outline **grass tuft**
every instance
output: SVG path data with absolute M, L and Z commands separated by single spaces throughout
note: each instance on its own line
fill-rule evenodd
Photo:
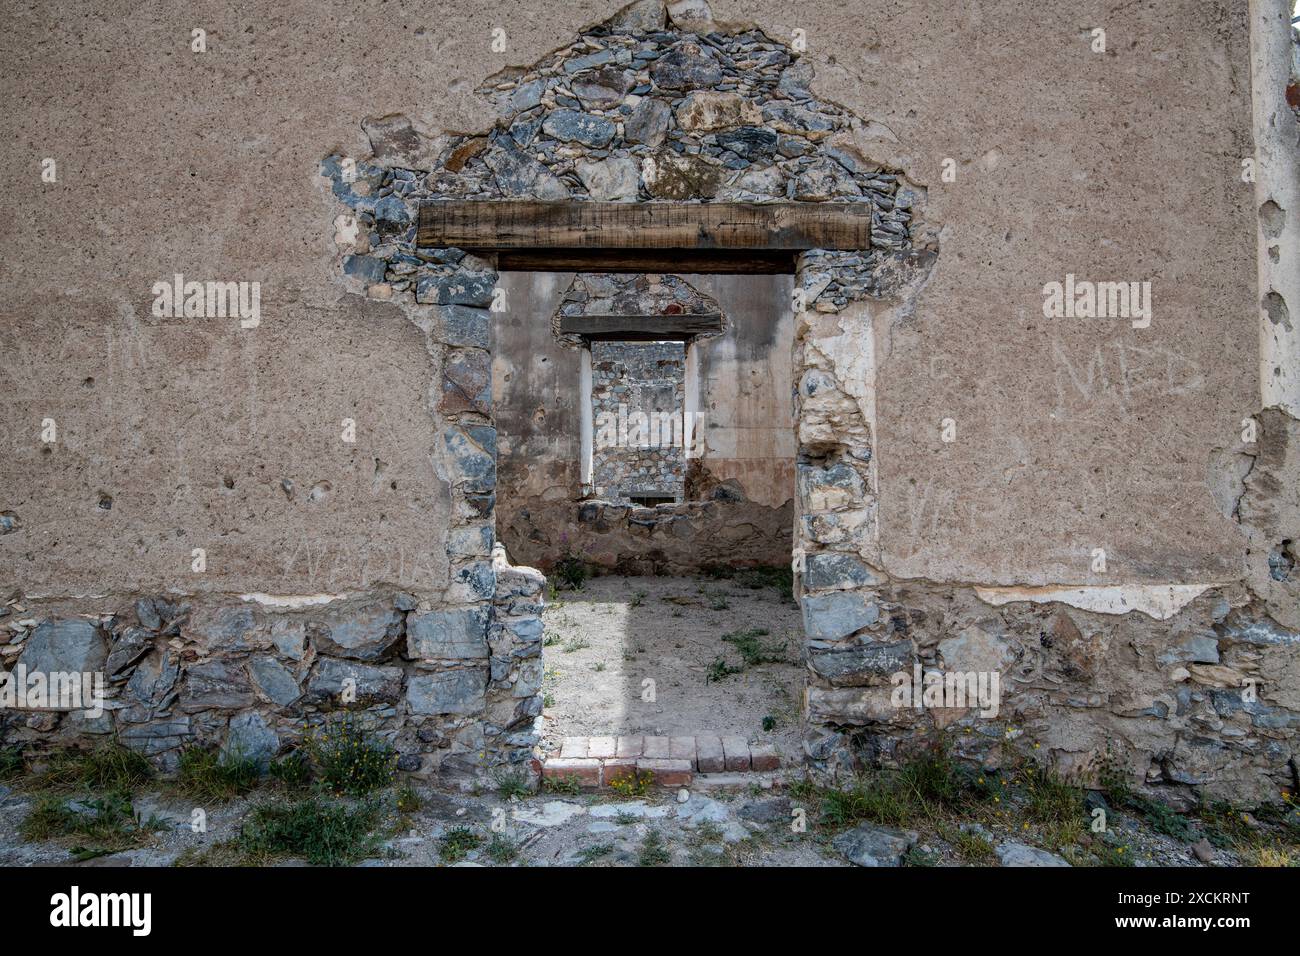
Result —
M 48 793 L 40 796 L 20 827 L 22 839 L 33 842 L 55 840 L 66 842 L 78 840 L 70 849 L 74 859 L 84 860 L 132 848 L 143 844 L 151 831 L 161 829 L 162 825 L 155 819 L 144 820 L 135 812 L 128 793 L 116 792 L 93 800 L 71 801 Z
M 177 790 L 186 796 L 202 801 L 224 802 L 247 793 L 257 785 L 260 774 L 257 762 L 253 759 L 192 745 L 182 750 L 179 759 L 179 770 L 176 786 Z
M 89 751 L 67 750 L 54 754 L 40 780 L 41 786 L 57 790 L 89 790 L 103 792 L 132 793 L 153 778 L 153 769 L 144 756 L 114 741 Z
M 787 641 L 761 641 L 770 633 L 764 628 L 749 628 L 725 634 L 721 639 L 725 642 L 732 644 L 741 655 L 746 666 L 756 666 L 767 663 L 785 663 L 787 659 Z
M 446 863 L 456 863 L 466 858 L 469 853 L 483 844 L 483 837 L 471 828 L 462 826 L 450 829 L 440 838 L 438 851 L 440 858 Z
M 298 790 L 306 788 L 311 780 L 311 768 L 309 759 L 300 751 L 295 751 L 282 758 L 272 761 L 269 766 L 268 772 L 269 778 L 288 790 Z
M 396 752 L 387 742 L 377 739 L 349 714 L 329 718 L 318 728 L 306 736 L 305 743 L 315 768 L 317 778 L 332 793 L 354 796 L 363 796 L 391 784 L 395 775 Z
M 495 780 L 497 793 L 503 799 L 507 800 L 513 797 L 525 798 L 532 795 L 534 789 L 529 776 L 525 771 L 517 770 L 499 772 Z
M 651 829 L 645 834 L 638 856 L 638 862 L 640 866 L 649 867 L 665 865 L 670 861 L 671 855 L 668 849 L 664 844 L 661 836 L 657 830 Z
M 18 746 L 7 746 L 0 749 L 0 781 L 6 781 L 16 779 L 25 773 L 25 762 Z
M 244 862 L 258 864 L 280 857 L 301 857 L 313 865 L 332 866 L 350 865 L 371 855 L 378 849 L 379 837 L 373 832 L 379 821 L 379 808 L 371 802 L 353 808 L 336 802 L 308 798 L 285 804 L 267 803 L 254 807 L 233 844 Z

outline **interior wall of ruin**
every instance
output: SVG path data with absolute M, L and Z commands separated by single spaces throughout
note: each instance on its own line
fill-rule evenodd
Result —
M 497 498 L 498 534 L 512 560 L 546 569 L 567 552 L 601 569 L 643 573 L 682 573 L 714 566 L 785 566 L 790 560 L 795 457 L 791 361 L 794 319 L 791 305 L 793 278 L 787 275 L 685 275 L 692 286 L 717 300 L 727 319 L 724 334 L 696 338 L 686 351 L 691 423 L 698 430 L 698 448 L 686 462 L 685 502 L 646 509 L 600 495 L 597 487 L 584 494 L 581 478 L 581 349 L 558 340 L 549 322 L 572 274 L 503 273 L 500 281 L 509 309 L 492 325 L 493 384 L 500 456 Z

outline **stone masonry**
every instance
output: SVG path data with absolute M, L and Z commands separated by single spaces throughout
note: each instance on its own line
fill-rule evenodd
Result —
M 318 167 L 342 236 L 338 278 L 344 291 L 419 311 L 420 330 L 442 369 L 430 395 L 440 434 L 430 453 L 448 501 L 450 587 L 421 595 L 383 589 L 284 608 L 237 597 L 144 596 L 114 613 L 83 615 L 71 601 L 33 611 L 10 601 L 2 662 L 46 669 L 103 669 L 111 684 L 110 707 L 100 719 L 47 711 L 6 715 L 8 736 L 32 743 L 115 735 L 165 766 L 188 740 L 271 756 L 327 710 L 356 710 L 395 743 L 405 770 L 453 779 L 535 764 L 541 671 L 540 574 L 511 566 L 495 545 L 496 448 L 488 328 L 499 310 L 496 264 L 460 250 L 415 248 L 415 214 L 420 201 L 508 199 L 699 203 L 726 200 L 860 203 L 872 209 L 871 249 L 804 253 L 798 265 L 795 352 L 798 455 L 793 541 L 805 626 L 807 754 L 813 767 L 832 773 L 896 759 L 944 734 L 965 757 L 993 766 L 1030 747 L 1065 772 L 1094 776 L 1102 758 L 1117 759 L 1135 782 L 1173 792 L 1268 798 L 1298 785 L 1300 577 L 1295 568 L 1300 419 L 1278 403 L 1253 413 L 1259 436 L 1241 458 L 1240 481 L 1227 510 L 1244 543 L 1238 575 L 1200 585 L 1006 585 L 888 573 L 879 534 L 882 472 L 876 414 L 876 367 L 914 330 L 917 296 L 939 272 L 939 225 L 925 218 L 926 191 L 908 171 L 873 159 L 866 121 L 813 93 L 811 63 L 783 41 L 747 25 L 733 31 L 713 22 L 706 4 L 639 0 L 533 65 L 493 76 L 485 90 L 497 111 L 492 128 L 427 145 L 404 116 L 366 121 L 372 156 L 328 155 Z M 898 706 L 896 677 L 919 669 L 1001 674 L 1003 690 L 997 717 L 981 716 L 973 707 Z M 0 531 L 22 534 L 19 519 L 0 513 Z M 996 168 L 997 149 L 979 161 Z
M 668 497 L 673 503 L 681 500 L 685 490 L 685 420 L 684 413 L 685 345 L 680 342 L 645 342 L 597 341 L 592 343 L 592 399 L 594 428 L 593 495 L 599 499 L 622 503 L 640 496 Z

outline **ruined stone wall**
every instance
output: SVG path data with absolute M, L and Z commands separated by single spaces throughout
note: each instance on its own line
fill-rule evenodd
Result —
M 111 733 L 166 763 L 184 741 L 280 749 L 327 709 L 364 709 L 419 770 L 527 762 L 534 734 L 535 577 L 493 562 L 498 439 L 490 347 L 498 325 L 519 322 L 492 264 L 456 250 L 415 250 L 412 215 L 419 199 L 846 200 L 873 206 L 873 249 L 802 257 L 794 318 L 798 459 L 794 522 L 807 634 L 809 756 L 826 768 L 890 758 L 946 729 L 972 757 L 994 762 L 1021 745 L 1066 767 L 1091 768 L 1110 745 L 1141 782 L 1245 797 L 1294 785 L 1300 610 L 1294 541 L 1300 538 L 1294 348 L 1295 132 L 1271 106 L 1252 132 L 1250 30 L 1286 29 L 1284 4 L 1214 1 L 1082 12 L 1076 3 L 1005 0 L 935 12 L 929 5 L 748 2 L 639 3 L 607 23 L 612 3 L 522 4 L 493 50 L 500 8 L 389 2 L 382 18 L 328 1 L 246 5 L 205 14 L 212 52 L 196 56 L 155 11 L 124 5 L 19 9 L 0 43 L 7 84 L 4 220 L 25 246 L 5 263 L 0 500 L 3 661 L 110 670 L 110 712 L 93 726 L 62 710 L 4 714 L 5 734 L 43 743 Z M 915 665 L 1003 672 L 1008 691 L 996 718 L 959 709 L 894 707 L 890 677 Z M 154 313 L 153 285 L 175 277 L 261 282 L 261 321 Z M 1069 279 L 1151 283 L 1151 322 L 1043 313 L 1046 286 Z M 1260 190 L 1240 172 L 1258 148 Z M 56 182 L 37 175 L 45 158 L 58 162 Z M 78 75 L 112 79 L 74 89 Z
M 596 341 L 591 343 L 592 381 L 592 407 L 594 430 L 592 485 L 595 498 L 623 503 L 638 496 L 664 496 L 679 502 L 685 492 L 686 439 L 685 378 L 686 347 L 683 342 L 645 342 Z

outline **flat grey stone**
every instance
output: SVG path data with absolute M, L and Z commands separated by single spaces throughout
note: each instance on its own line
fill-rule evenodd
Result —
M 282 707 L 290 705 L 300 697 L 301 691 L 297 680 L 292 673 L 273 657 L 255 657 L 248 661 L 248 671 L 257 689 L 272 702 Z
M 834 838 L 833 844 L 850 862 L 862 867 L 901 867 L 902 858 L 919 839 L 918 833 L 867 824 L 861 824 L 853 829 Z
M 488 657 L 487 631 L 488 615 L 485 608 L 465 608 L 409 614 L 407 621 L 407 655 L 415 659 L 479 659 Z
M 38 673 L 48 675 L 59 673 L 90 674 L 104 671 L 108 653 L 103 632 L 96 621 L 73 618 L 61 620 L 51 619 L 37 625 L 18 659 L 18 664 L 25 666 L 28 675 Z
M 1020 843 L 1008 842 L 996 847 L 996 853 L 1003 867 L 1070 867 L 1069 863 L 1056 854 Z
M 810 640 L 836 641 L 846 637 L 863 628 L 876 624 L 881 617 L 877 604 L 859 593 L 843 591 L 822 595 L 805 596 L 802 601 L 805 632 Z
M 182 683 L 179 706 L 185 713 L 194 713 L 207 710 L 241 710 L 250 706 L 255 702 L 251 684 L 241 665 L 232 661 L 210 661 L 189 666 Z
M 279 737 L 266 723 L 261 714 L 254 711 L 237 715 L 231 718 L 226 739 L 221 751 L 224 757 L 240 757 L 253 760 L 257 763 L 260 771 L 265 773 L 269 766 L 270 761 L 278 752 L 280 745 Z
M 402 615 L 388 604 L 376 604 L 357 608 L 341 608 L 328 610 L 318 619 L 308 623 L 308 630 L 318 650 L 324 654 L 364 661 L 374 661 L 382 658 L 402 635 Z
M 803 579 L 804 587 L 811 590 L 849 589 L 874 585 L 880 583 L 880 578 L 860 560 L 852 555 L 831 552 L 810 555 L 806 558 Z
M 413 675 L 408 681 L 407 692 L 408 711 L 417 715 L 442 715 L 446 714 L 467 715 L 481 710 L 484 705 L 488 671 L 486 667 L 475 667 L 435 673 Z
M 657 147 L 663 142 L 671 121 L 672 113 L 668 105 L 658 99 L 646 98 L 638 104 L 624 122 L 624 139 L 630 143 L 639 143 Z
M 815 673 L 835 686 L 865 686 L 877 678 L 887 677 L 900 671 L 910 671 L 914 660 L 914 649 L 910 639 L 888 643 L 865 642 L 851 647 L 824 649 L 810 648 L 808 654 L 809 665 Z
M 319 658 L 315 672 L 308 683 L 308 695 L 320 699 L 338 699 L 346 688 L 355 691 L 357 702 L 374 701 L 394 702 L 400 699 L 403 673 L 401 667 L 378 667 L 332 658 Z

